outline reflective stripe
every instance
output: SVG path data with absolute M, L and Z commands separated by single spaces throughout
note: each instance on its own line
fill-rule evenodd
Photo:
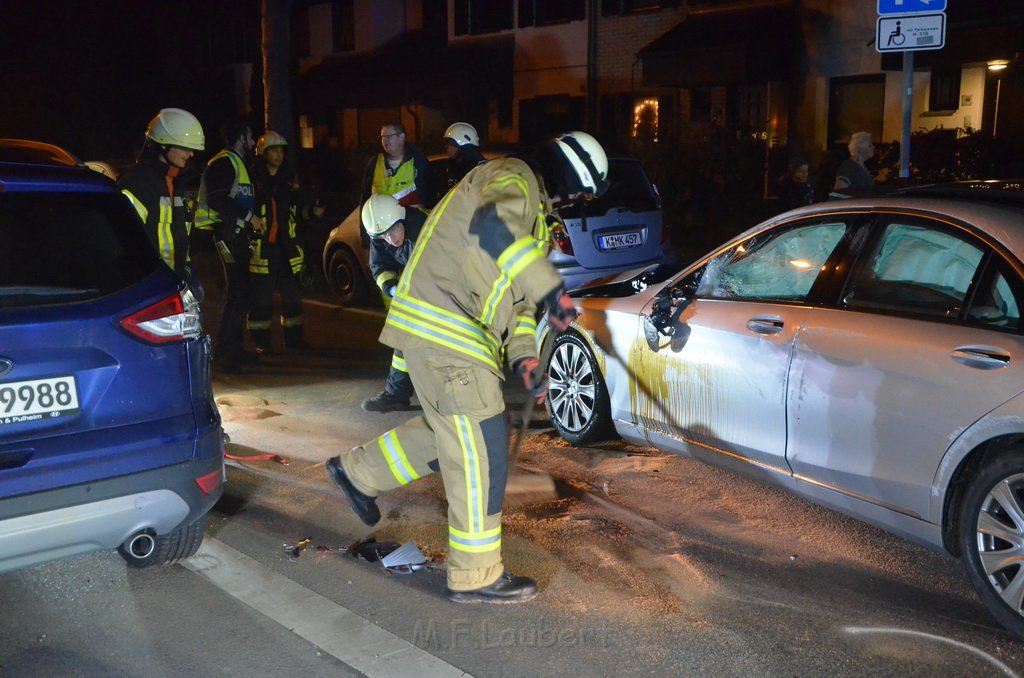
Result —
M 500 550 L 501 544 L 501 525 L 493 529 L 481 532 L 470 533 L 459 531 L 449 526 L 449 545 L 450 549 L 473 553 L 481 553 Z
M 393 354 L 391 368 L 403 372 L 408 372 L 407 365 L 405 358 L 396 354 Z
M 399 276 L 393 271 L 384 271 L 377 276 L 376 283 L 381 290 L 384 291 L 388 282 L 393 280 L 397 280 Z
M 522 315 L 518 315 L 516 319 L 517 320 L 516 327 L 514 331 L 514 335 L 522 335 L 533 336 L 536 334 L 537 324 L 536 320 L 532 316 Z
M 485 510 L 482 486 L 484 486 L 480 465 L 480 457 L 471 423 L 466 415 L 452 415 L 455 425 L 463 455 L 464 480 L 466 487 L 466 507 L 467 523 L 471 526 L 471 534 L 477 534 L 483 529 Z
M 246 326 L 250 330 L 270 330 L 272 325 L 270 320 L 261 321 L 247 320 Z
M 492 290 L 485 303 L 483 312 L 481 315 L 481 320 L 484 324 L 489 325 L 493 323 L 495 313 L 502 297 L 511 285 L 511 279 L 503 272 L 495 280 L 492 286 Z
M 426 249 L 425 244 L 429 239 L 441 215 L 456 191 L 449 191 L 442 200 L 429 215 L 425 223 L 417 244 L 413 249 L 412 256 L 408 262 L 406 268 L 406 274 L 399 281 L 399 286 L 398 293 L 400 294 L 408 292 L 412 277 L 412 273 L 418 263 L 421 253 Z
M 174 266 L 174 241 L 172 231 L 172 226 L 173 208 L 169 197 L 161 197 L 159 200 L 159 213 L 157 227 L 158 248 L 163 259 L 173 270 Z
M 455 314 L 422 301 L 398 294 L 392 302 L 386 321 L 386 325 L 459 352 L 483 362 L 487 365 L 498 369 L 496 357 L 499 346 L 497 339 L 464 316 Z
M 510 279 L 513 279 L 532 263 L 544 259 L 544 255 L 538 246 L 538 242 L 531 234 L 520 238 L 502 252 L 497 259 L 497 263 Z
M 524 196 L 528 198 L 529 194 L 529 190 L 527 182 L 521 175 L 515 174 L 510 174 L 494 179 L 487 187 L 494 186 L 502 188 L 510 184 L 514 184 L 523 192 Z
M 125 189 L 122 189 L 122 193 L 127 197 L 139 215 L 142 221 L 145 222 L 148 218 L 148 211 L 144 204 L 140 201 L 129 191 Z
M 302 316 L 293 316 L 287 317 L 282 315 L 280 319 L 282 327 L 293 327 L 302 326 L 304 323 Z
M 396 480 L 403 485 L 407 484 L 420 477 L 415 471 L 410 463 L 394 430 L 384 434 L 378 438 L 378 444 Z

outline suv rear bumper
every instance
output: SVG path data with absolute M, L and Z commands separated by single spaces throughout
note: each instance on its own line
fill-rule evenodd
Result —
M 222 455 L 125 476 L 0 501 L 0 515 L 11 517 L 0 519 L 0 572 L 22 568 L 54 559 L 91 551 L 116 548 L 140 531 L 151 530 L 158 535 L 166 534 L 181 525 L 190 524 L 210 510 L 222 494 L 224 466 Z M 196 479 L 219 471 L 222 475 L 220 484 L 207 495 L 199 488 Z

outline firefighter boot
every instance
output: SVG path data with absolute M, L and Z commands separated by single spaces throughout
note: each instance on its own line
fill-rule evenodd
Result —
M 535 581 L 529 577 L 515 576 L 506 570 L 495 582 L 487 586 L 467 591 L 455 591 L 449 590 L 448 595 L 449 600 L 459 603 L 492 603 L 509 604 L 530 601 L 538 595 L 538 589 Z
M 347 498 L 353 510 L 363 523 L 372 526 L 379 522 L 381 515 L 375 497 L 366 495 L 356 488 L 342 467 L 340 457 L 336 456 L 327 460 L 326 467 L 328 473 L 334 483 Z

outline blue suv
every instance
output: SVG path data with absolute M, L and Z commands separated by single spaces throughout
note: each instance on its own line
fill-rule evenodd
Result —
M 111 180 L 90 169 L 61 148 L 35 142 L 0 139 L 0 572 L 94 550 L 116 548 L 132 567 L 174 562 L 196 553 L 205 532 L 205 516 L 221 494 L 224 480 L 222 428 L 211 387 L 209 339 L 201 330 L 199 306 L 183 282 L 161 260 L 134 211 Z

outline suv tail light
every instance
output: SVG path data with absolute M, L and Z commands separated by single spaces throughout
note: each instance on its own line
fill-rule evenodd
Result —
M 199 306 L 191 291 L 187 289 L 159 301 L 122 319 L 120 323 L 121 327 L 138 338 L 148 343 L 161 344 L 201 337 L 201 330 Z
M 572 244 L 565 227 L 562 223 L 550 224 L 550 240 L 553 247 L 560 252 L 567 255 L 574 255 Z

